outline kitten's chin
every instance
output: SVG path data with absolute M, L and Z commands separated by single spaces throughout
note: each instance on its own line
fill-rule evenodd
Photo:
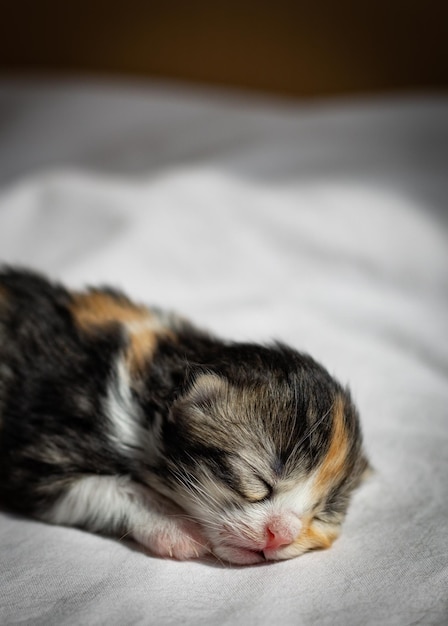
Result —
M 223 562 L 238 565 L 252 565 L 262 563 L 268 561 L 277 561 L 290 559 L 302 555 L 306 550 L 292 545 L 276 549 L 265 549 L 262 551 L 248 549 L 239 547 L 221 546 L 213 551 L 216 557 Z
M 265 558 L 263 552 L 244 548 L 227 546 L 220 546 L 212 550 L 217 559 L 226 563 L 237 565 L 253 565 L 265 562 Z
M 302 548 L 299 548 L 293 545 L 288 546 L 277 549 L 266 549 L 263 551 L 264 557 L 266 561 L 273 561 L 286 560 L 294 558 L 299 556 L 303 554 L 306 550 Z

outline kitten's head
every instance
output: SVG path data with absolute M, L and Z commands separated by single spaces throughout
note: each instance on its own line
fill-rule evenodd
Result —
M 292 558 L 310 549 L 329 547 L 339 533 L 351 493 L 368 467 L 363 451 L 358 416 L 348 393 L 319 365 L 309 357 L 282 346 L 270 348 L 246 345 L 229 349 L 230 353 L 217 365 L 194 372 L 187 390 L 173 405 L 163 433 L 164 457 L 164 492 L 201 524 L 216 556 L 230 563 L 246 564 Z

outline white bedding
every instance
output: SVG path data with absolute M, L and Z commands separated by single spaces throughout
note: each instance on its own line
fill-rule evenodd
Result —
M 448 624 L 448 234 L 448 99 L 440 96 L 336 103 L 306 106 L 171 87 L 4 81 L 0 82 L 0 259 L 44 270 L 74 286 L 105 281 L 123 287 L 135 298 L 177 309 L 227 338 L 263 340 L 279 338 L 311 353 L 351 387 L 361 412 L 367 448 L 377 472 L 355 495 L 342 535 L 331 550 L 307 555 L 291 561 L 248 568 L 226 568 L 206 562 L 172 562 L 148 557 L 134 546 L 71 529 L 53 527 L 0 512 L 0 624 L 77 625 L 80 624 L 291 625 Z

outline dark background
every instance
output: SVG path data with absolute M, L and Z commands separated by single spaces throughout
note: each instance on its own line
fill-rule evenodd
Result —
M 448 86 L 448 0 L 429 0 L 417 2 L 410 0 L 371 1 L 323 0 L 295 1 L 280 0 L 264 1 L 169 0 L 163 1 L 39 0 L 19 2 L 1 2 L 0 35 L 0 72 L 8 74 L 81 74 L 156 77 L 230 86 L 296 96 L 314 96 L 426 89 L 442 89 Z

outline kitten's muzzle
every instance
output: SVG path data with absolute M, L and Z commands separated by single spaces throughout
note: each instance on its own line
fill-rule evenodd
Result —
M 278 560 L 277 554 L 279 550 L 293 544 L 302 531 L 302 522 L 296 514 L 290 511 L 280 511 L 268 515 L 261 526 L 254 525 L 248 534 L 247 530 L 248 524 L 246 519 L 243 528 L 238 529 L 238 524 L 230 525 L 225 524 L 221 532 L 221 541 L 215 546 L 214 551 L 218 557 L 234 564 L 250 565 L 262 562 L 266 560 Z

